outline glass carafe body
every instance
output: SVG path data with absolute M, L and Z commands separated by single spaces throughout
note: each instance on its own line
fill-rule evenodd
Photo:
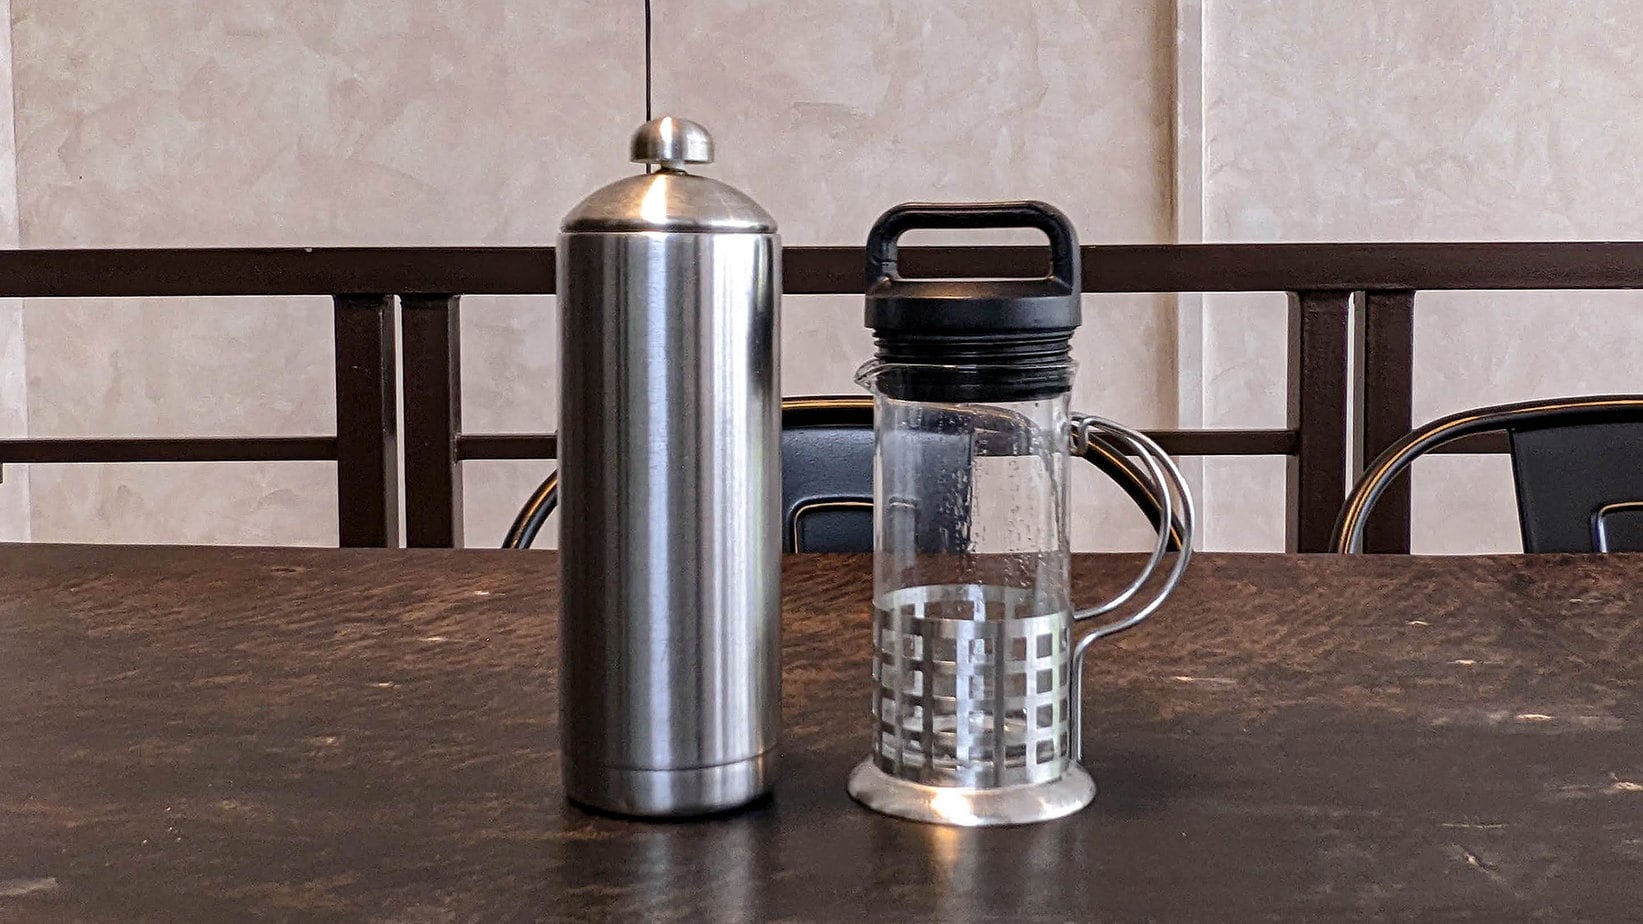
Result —
M 1067 472 L 1071 445 L 1068 397 L 1065 391 L 1021 401 L 953 403 L 907 399 L 897 384 L 917 368 L 872 361 L 857 379 L 875 395 L 874 709 L 878 727 L 872 759 L 879 769 L 897 778 L 930 786 L 997 787 L 1054 780 L 1066 772 L 1070 759 L 1070 605 Z

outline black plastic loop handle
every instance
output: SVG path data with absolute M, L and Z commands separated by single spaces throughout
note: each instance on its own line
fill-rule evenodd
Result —
M 980 229 L 1035 228 L 1047 235 L 1051 249 L 1051 273 L 1047 278 L 1059 281 L 1075 292 L 1080 288 L 1079 248 L 1075 229 L 1065 214 L 1047 202 L 1025 201 L 970 203 L 909 202 L 892 207 L 874 223 L 867 240 L 867 280 L 869 286 L 884 278 L 899 279 L 897 242 L 905 232 L 917 229 Z

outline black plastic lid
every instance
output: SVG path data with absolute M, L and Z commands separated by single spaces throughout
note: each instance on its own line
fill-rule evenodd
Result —
M 873 226 L 867 241 L 866 325 L 874 331 L 881 363 L 921 367 L 883 370 L 879 388 L 893 397 L 933 401 L 1027 401 L 1069 390 L 1071 381 L 1070 338 L 1081 321 L 1079 247 L 1072 223 L 1060 210 L 1039 201 L 986 203 L 906 203 L 886 211 Z M 897 240 L 912 229 L 981 229 L 1032 227 L 1045 232 L 1052 250 L 1049 275 L 1031 279 L 903 279 L 898 272 Z

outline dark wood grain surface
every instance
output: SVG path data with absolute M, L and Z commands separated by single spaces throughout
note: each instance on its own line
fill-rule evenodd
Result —
M 695 823 L 654 824 L 591 816 L 564 804 L 557 783 L 554 556 L 550 553 L 0 546 L 0 921 L 248 920 L 966 920 L 1637 919 L 1643 911 L 1643 723 L 1640 708 L 1643 557 L 1368 558 L 1202 555 L 1176 599 L 1148 624 L 1097 649 L 1090 671 L 1086 761 L 1103 789 L 1092 807 L 1069 819 L 1026 828 L 962 832 L 873 816 L 847 799 L 843 778 L 866 748 L 868 559 L 857 557 L 790 557 L 786 572 L 784 770 L 773 802 L 736 815 Z M 1135 558 L 1087 555 L 1076 562 L 1077 591 L 1085 600 L 1117 585 Z

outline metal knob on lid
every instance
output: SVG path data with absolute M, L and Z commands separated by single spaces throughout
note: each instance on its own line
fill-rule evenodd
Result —
M 656 164 L 665 169 L 678 169 L 681 164 L 704 164 L 713 162 L 714 148 L 712 137 L 705 128 L 694 121 L 668 116 L 664 116 L 647 122 L 638 128 L 632 137 L 630 148 L 632 162 Z

